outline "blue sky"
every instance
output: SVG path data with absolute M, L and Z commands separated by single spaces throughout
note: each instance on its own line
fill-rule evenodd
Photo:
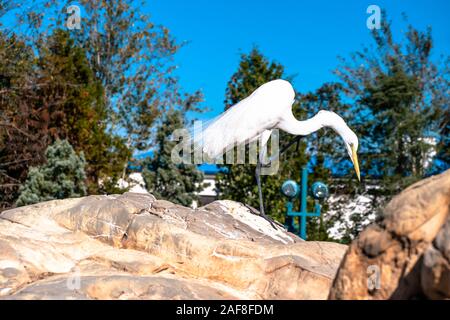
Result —
M 141 9 L 151 15 L 153 21 L 168 27 L 177 40 L 190 42 L 176 55 L 176 62 L 179 66 L 178 73 L 183 87 L 189 92 L 201 88 L 205 95 L 205 103 L 211 110 L 200 118 L 211 118 L 223 111 L 223 103 L 226 84 L 238 66 L 240 53 L 248 53 L 255 44 L 266 56 L 283 64 L 286 68 L 287 74 L 297 74 L 293 85 L 301 92 L 313 90 L 325 82 L 335 80 L 332 71 L 338 64 L 337 55 L 348 57 L 349 53 L 371 43 L 370 31 L 366 28 L 366 21 L 369 15 L 365 12 L 369 5 L 375 4 L 387 10 L 389 19 L 393 21 L 394 34 L 398 39 L 407 26 L 401 17 L 402 11 L 407 14 L 409 22 L 414 26 L 423 30 L 428 26 L 432 26 L 435 43 L 434 54 L 450 54 L 450 1 L 442 0 L 424 1 L 400 0 L 380 1 L 348 0 L 344 1 L 258 0 L 149 0 L 147 6 Z

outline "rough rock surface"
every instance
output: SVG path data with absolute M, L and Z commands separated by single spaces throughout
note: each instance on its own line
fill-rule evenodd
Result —
M 274 230 L 267 221 L 252 213 L 244 205 L 230 201 L 218 201 L 204 207 L 194 210 L 156 199 L 151 195 L 127 193 L 119 196 L 91 196 L 82 198 L 51 201 L 7 211 L 0 214 L 0 299 L 251 299 L 325 299 L 346 247 L 337 243 L 306 242 L 280 228 Z
M 350 245 L 340 267 L 331 289 L 329 298 L 334 299 L 410 299 L 419 298 L 442 299 L 450 299 L 450 170 L 440 174 L 421 181 L 404 190 L 387 205 L 383 212 L 381 220 L 371 225 L 361 233 L 357 239 Z

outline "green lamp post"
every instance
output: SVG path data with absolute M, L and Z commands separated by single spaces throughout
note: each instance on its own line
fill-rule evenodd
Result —
M 308 175 L 307 168 L 302 168 L 301 183 L 301 188 L 294 180 L 288 180 L 283 183 L 281 189 L 282 194 L 288 198 L 288 201 L 286 205 L 287 209 L 287 213 L 286 226 L 289 231 L 294 232 L 298 229 L 299 235 L 302 239 L 306 240 L 306 218 L 309 217 L 320 216 L 321 212 L 321 206 L 318 202 L 328 196 L 328 188 L 323 182 L 315 182 L 311 187 L 311 194 L 315 200 L 314 212 L 307 212 Z M 300 196 L 300 212 L 293 211 L 294 201 L 297 196 Z M 298 217 L 299 223 L 298 221 L 299 227 L 297 227 L 293 218 Z

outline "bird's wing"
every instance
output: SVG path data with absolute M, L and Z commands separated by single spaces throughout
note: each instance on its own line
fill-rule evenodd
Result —
M 287 111 L 291 107 L 294 96 L 295 95 L 291 85 L 286 81 L 282 80 L 274 80 L 263 85 L 256 90 L 250 95 L 204 126 L 197 135 L 191 138 L 194 142 L 195 149 L 200 149 L 212 159 L 215 159 L 223 154 L 228 150 L 236 146 L 249 143 L 259 138 L 264 131 L 273 129 L 279 121 L 281 115 Z
M 258 115 L 258 100 L 254 96 L 250 96 L 235 105 L 202 128 L 201 133 L 194 137 L 195 144 L 195 148 L 199 148 L 212 159 L 215 159 L 223 154 L 228 150 L 236 146 L 249 143 L 257 139 L 267 128 L 267 123 L 264 123 Z

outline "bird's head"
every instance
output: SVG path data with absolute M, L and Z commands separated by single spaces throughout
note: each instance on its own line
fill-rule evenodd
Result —
M 344 138 L 345 145 L 347 150 L 347 152 L 354 166 L 357 177 L 360 182 L 360 174 L 358 158 L 357 154 L 358 146 L 358 139 L 356 135 L 353 131 L 349 129 L 350 133 L 350 134 L 347 135 L 349 136 Z
M 324 126 L 330 127 L 340 135 L 344 141 L 347 152 L 353 164 L 359 181 L 360 181 L 360 174 L 358 158 L 357 154 L 358 146 L 358 138 L 356 134 L 351 130 L 343 119 L 337 114 L 333 112 L 329 111 L 320 111 L 319 115 Z

